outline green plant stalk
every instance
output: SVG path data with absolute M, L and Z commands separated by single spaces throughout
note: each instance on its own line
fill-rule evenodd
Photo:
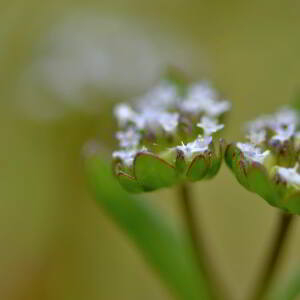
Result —
M 252 300 L 260 300 L 264 298 L 267 292 L 274 277 L 278 263 L 280 260 L 282 251 L 288 238 L 288 234 L 291 227 L 292 222 L 294 218 L 294 215 L 285 213 L 281 211 L 279 217 L 279 222 L 277 231 L 270 254 L 267 259 L 264 270 L 263 270 L 253 295 Z
M 139 249 L 148 263 L 157 271 L 161 279 L 165 282 L 172 292 L 176 299 L 189 300 L 211 300 L 206 284 L 205 278 L 201 270 L 197 267 L 196 260 L 190 242 L 182 232 L 175 231 L 165 218 L 159 215 L 157 211 L 140 197 L 135 197 L 123 190 L 115 178 L 113 178 L 110 165 L 106 161 L 106 157 L 98 154 L 87 157 L 85 161 L 85 166 L 88 182 L 90 189 L 95 196 L 97 202 L 102 208 L 131 239 Z
M 186 227 L 192 243 L 197 261 L 198 267 L 203 271 L 204 275 L 207 280 L 210 293 L 212 299 L 218 299 L 218 295 L 219 296 L 223 297 L 220 299 L 224 300 L 228 299 L 232 300 L 227 290 L 221 282 L 213 269 L 207 252 L 204 245 L 204 240 L 201 236 L 196 219 L 195 211 L 193 207 L 192 198 L 190 192 L 191 187 L 186 184 L 182 184 L 179 188 L 180 198 L 183 215 Z
M 300 294 L 300 269 L 297 269 L 295 273 L 291 274 L 284 283 L 279 286 L 273 286 L 272 289 L 273 289 L 269 295 L 268 300 L 295 300 Z

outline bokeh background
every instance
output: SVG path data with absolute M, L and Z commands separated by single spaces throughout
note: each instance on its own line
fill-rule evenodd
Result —
M 121 1 L 67 0 L 38 1 L 34 0 L 0 0 L 0 135 L 0 299 L 6 300 L 161 299 L 172 299 L 171 295 L 128 238 L 97 205 L 87 190 L 82 165 L 81 148 L 88 139 L 95 137 L 109 150 L 113 148 L 115 124 L 111 114 L 113 104 L 137 95 L 155 83 L 167 65 L 172 65 L 181 69 L 192 79 L 210 79 L 227 98 L 232 100 L 233 107 L 226 133 L 232 140 L 242 136 L 242 123 L 260 114 L 270 112 L 292 100 L 300 88 L 300 1 L 235 1 L 125 0 Z M 243 299 L 253 286 L 258 271 L 268 250 L 276 220 L 276 210 L 267 205 L 263 200 L 241 188 L 224 165 L 216 180 L 193 185 L 199 222 L 205 232 L 206 244 L 214 258 L 214 262 L 236 299 Z M 277 277 L 279 283 L 300 264 L 300 221 L 296 220 Z M 147 195 L 147 201 L 154 202 L 176 225 L 181 223 L 175 192 L 171 190 L 164 190 Z

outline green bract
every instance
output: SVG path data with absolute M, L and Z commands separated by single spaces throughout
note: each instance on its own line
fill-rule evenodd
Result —
M 240 184 L 250 191 L 258 194 L 270 204 L 290 213 L 300 214 L 300 179 L 299 158 L 300 144 L 299 117 L 297 112 L 289 108 L 284 108 L 273 115 L 264 116 L 247 125 L 247 143 L 233 143 L 228 145 L 225 156 L 226 163 L 235 175 Z
M 116 106 L 115 113 L 120 129 L 116 136 L 119 141 L 120 149 L 113 153 L 113 169 L 120 183 L 127 191 L 136 193 L 155 190 L 163 187 L 167 187 L 184 180 L 194 181 L 211 178 L 216 175 L 221 166 L 225 145 L 219 134 L 225 126 L 221 123 L 231 104 L 227 101 L 219 101 L 216 93 L 207 82 L 182 87 L 169 80 L 163 80 L 160 84 L 135 101 L 133 107 L 124 103 Z

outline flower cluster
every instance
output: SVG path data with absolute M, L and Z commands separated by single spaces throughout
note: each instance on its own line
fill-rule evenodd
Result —
M 288 212 L 300 214 L 300 171 L 299 164 L 300 142 L 300 132 L 299 130 L 300 120 L 297 112 L 290 108 L 286 107 L 272 115 L 265 115 L 252 122 L 248 123 L 246 127 L 247 135 L 247 143 L 233 143 L 228 146 L 226 151 L 225 158 L 227 164 L 233 172 L 240 183 L 249 190 L 258 194 L 266 200 L 272 205 L 280 208 Z
M 120 148 L 113 153 L 114 171 L 122 186 L 130 192 L 137 192 L 150 191 L 172 185 L 181 180 L 188 180 L 193 181 L 213 177 L 218 171 L 221 165 L 224 149 L 224 143 L 219 137 L 224 126 L 223 122 L 225 114 L 229 111 L 231 106 L 228 101 L 220 100 L 215 90 L 206 81 L 186 86 L 180 86 L 169 80 L 163 80 L 143 96 L 135 100 L 133 106 L 123 103 L 116 106 L 114 111 L 120 130 L 116 135 Z

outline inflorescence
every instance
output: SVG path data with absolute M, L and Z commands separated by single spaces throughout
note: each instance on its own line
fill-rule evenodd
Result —
M 185 179 L 192 181 L 213 177 L 219 170 L 223 156 L 224 142 L 219 137 L 224 127 L 224 117 L 231 107 L 230 101 L 220 100 L 215 90 L 206 81 L 182 87 L 171 81 L 164 80 L 140 98 L 135 99 L 132 106 L 126 103 L 122 103 L 116 106 L 114 111 L 120 130 L 116 135 L 119 142 L 119 149 L 113 153 L 114 171 L 123 187 L 132 192 L 138 192 L 154 190 L 158 188 L 168 186 Z
M 225 157 L 228 165 L 231 169 L 240 183 L 249 190 L 260 195 L 271 204 L 288 212 L 296 213 L 300 214 L 300 174 L 299 161 L 300 145 L 299 116 L 297 112 L 289 107 L 285 107 L 273 115 L 265 115 L 252 122 L 248 123 L 246 127 L 246 143 L 233 143 L 228 146 Z

